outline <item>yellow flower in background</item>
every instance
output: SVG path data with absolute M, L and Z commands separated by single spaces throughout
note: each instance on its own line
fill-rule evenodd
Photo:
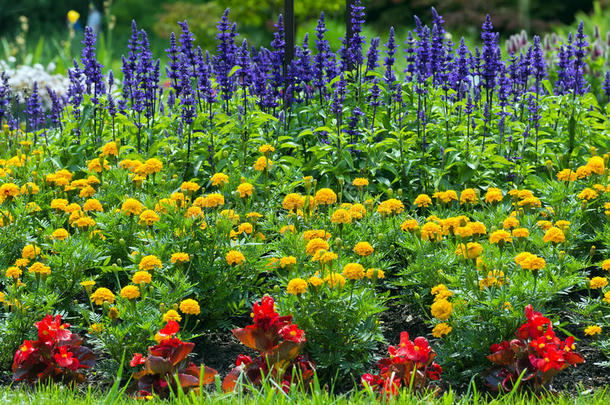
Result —
M 190 258 L 188 253 L 181 252 L 177 252 L 177 253 L 172 254 L 170 259 L 171 263 L 185 263 L 190 261 Z
M 365 271 L 362 265 L 358 263 L 349 263 L 344 266 L 342 274 L 346 278 L 350 280 L 359 280 L 365 277 Z
M 370 279 L 375 279 L 373 278 L 381 279 L 385 278 L 385 273 L 383 270 L 376 268 L 370 268 L 366 270 L 366 277 Z
M 143 210 L 143 206 L 138 200 L 131 198 L 127 198 L 123 203 L 121 207 L 121 212 L 129 216 L 135 215 L 139 215 L 142 211 Z
M 374 248 L 367 242 L 360 242 L 355 245 L 353 251 L 360 256 L 367 256 L 371 255 L 374 251 Z
M 377 209 L 377 212 L 383 215 L 398 214 L 402 213 L 404 210 L 404 205 L 401 201 L 397 199 L 392 198 L 387 200 L 380 203 Z
M 315 238 L 325 239 L 326 240 L 330 239 L 332 235 L 328 232 L 324 230 L 308 230 L 303 232 L 303 236 L 302 236 L 304 240 L 309 241 Z
M 596 325 L 594 325 L 586 327 L 584 331 L 585 335 L 590 336 L 594 336 L 599 334 L 602 332 L 602 328 L 601 327 Z
M 146 271 L 137 271 L 132 278 L 132 282 L 137 285 L 142 283 L 146 284 L 150 283 L 152 278 L 151 274 Z
M 313 256 L 318 250 L 327 250 L 329 249 L 329 245 L 327 241 L 323 239 L 319 238 L 314 238 L 310 240 L 309 241 L 306 246 L 306 253 Z
M 318 287 L 324 283 L 324 280 L 323 280 L 319 277 L 316 275 L 308 278 L 307 282 L 314 287 Z
M 448 334 L 452 331 L 452 327 L 446 323 L 439 323 L 433 328 L 432 333 L 434 337 L 439 338 L 440 338 Z
M 6 270 L 5 275 L 8 278 L 18 279 L 22 274 L 22 270 L 19 267 L 15 266 L 11 266 Z
M 603 270 L 610 271 L 610 259 L 607 259 L 602 262 L 601 267 Z
M 266 154 L 270 152 L 274 152 L 275 150 L 275 149 L 272 145 L 268 144 L 264 144 L 258 148 L 258 151 L 263 154 Z
M 470 203 L 473 204 L 478 202 L 478 198 L 475 190 L 471 188 L 467 188 L 462 191 L 460 195 L 460 204 Z
M 267 169 L 267 168 L 271 169 L 274 163 L 265 156 L 260 156 L 257 160 L 254 165 L 254 169 L 257 171 L 263 171 Z
M 355 187 L 361 188 L 365 187 L 369 185 L 369 183 L 368 179 L 364 178 L 355 178 L 352 183 L 353 186 L 357 186 Z
M 444 299 L 440 299 L 436 301 L 431 305 L 431 312 L 432 316 L 443 321 L 449 319 L 453 312 L 453 306 L 448 300 Z
M 505 243 L 511 243 L 512 241 L 512 237 L 510 233 L 504 230 L 499 230 L 491 233 L 489 238 L 489 242 L 493 244 L 497 244 L 501 245 Z
M 485 203 L 494 203 L 501 202 L 503 198 L 503 195 L 501 190 L 497 188 L 491 187 L 486 191 L 485 199 Z
M 281 268 L 285 268 L 291 265 L 295 265 L 297 261 L 295 256 L 288 256 L 287 257 L 283 257 L 279 259 L 280 266 Z
M 67 14 L 67 18 L 70 24 L 74 25 L 79 19 L 80 17 L 80 15 L 77 11 L 73 10 L 69 10 Z
M 59 228 L 52 232 L 52 237 L 57 240 L 64 240 L 68 238 L 70 236 L 69 235 L 68 231 L 63 228 Z
M 111 141 L 107 143 L 102 147 L 102 151 L 101 155 L 104 156 L 118 156 L 118 148 L 116 142 Z
M 178 312 L 172 309 L 170 309 L 164 314 L 162 319 L 163 319 L 164 322 L 173 321 L 179 322 L 183 319 L 182 318 L 178 313 Z
M 564 169 L 557 173 L 557 180 L 560 181 L 571 182 L 577 180 L 578 176 L 577 176 L 576 172 L 570 169 Z
M 30 244 L 25 246 L 22 250 L 22 258 L 25 259 L 34 259 L 40 254 L 41 250 L 40 248 L 34 245 Z
M 197 301 L 193 299 L 187 299 L 180 302 L 179 308 L 182 313 L 189 315 L 198 315 L 200 312 L 200 307 Z
M 526 228 L 516 228 L 512 230 L 512 236 L 521 240 L 525 239 L 529 237 L 529 230 Z
M 242 183 L 236 188 L 239 193 L 241 198 L 245 198 L 250 196 L 254 193 L 253 192 L 254 189 L 252 184 L 246 182 Z
M 430 197 L 426 194 L 419 194 L 412 203 L 418 207 L 427 207 L 431 205 L 432 201 Z
M 296 193 L 288 193 L 284 198 L 282 204 L 282 208 L 283 208 L 287 210 L 293 210 L 304 207 L 305 202 L 305 198 L 300 195 L 302 194 Z
M 288 294 L 296 295 L 305 293 L 307 290 L 307 281 L 304 280 L 300 278 L 294 278 L 296 279 L 291 279 L 288 284 L 286 290 Z
M 330 205 L 336 203 L 337 199 L 337 196 L 334 191 L 328 188 L 323 188 L 319 190 L 318 190 L 315 195 L 315 202 L 320 205 Z
M 231 265 L 240 265 L 244 263 L 245 261 L 245 256 L 240 252 L 235 250 L 231 250 L 226 254 L 225 258 L 228 264 Z
M 550 227 L 546 232 L 542 240 L 546 243 L 552 243 L 556 244 L 561 243 L 565 241 L 565 235 L 562 230 L 556 227 Z
M 229 178 L 226 174 L 219 172 L 220 173 L 215 173 L 211 178 L 210 180 L 212 185 L 215 186 L 221 186 L 225 184 L 228 184 L 229 180 Z
M 600 289 L 608 285 L 608 283 L 607 278 L 603 277 L 593 277 L 590 281 L 590 288 L 593 289 Z
M 161 269 L 162 267 L 162 263 L 160 259 L 154 255 L 147 255 L 142 258 L 138 266 L 139 270 L 150 271 L 156 269 L 156 268 Z
M 586 165 L 591 172 L 596 174 L 601 175 L 604 173 L 605 167 L 604 160 L 602 157 L 598 156 L 592 156 L 588 161 Z
M 338 224 L 350 224 L 352 219 L 350 213 L 346 209 L 341 208 L 337 210 L 332 214 L 331 218 L 331 222 Z
M 517 219 L 511 216 L 512 217 L 507 217 L 503 222 L 503 228 L 508 230 L 514 228 L 518 227 L 520 223 L 519 222 Z
M 201 187 L 196 183 L 191 181 L 186 181 L 188 182 L 183 182 L 180 187 L 181 191 L 184 192 L 189 192 L 193 193 L 198 191 Z
M 456 249 L 455 252 L 456 255 L 464 257 L 466 259 L 474 259 L 481 255 L 483 251 L 483 246 L 476 242 L 468 242 L 466 245 L 462 243 L 459 244 Z
M 99 200 L 95 199 L 87 199 L 83 205 L 82 210 L 86 212 L 91 211 L 103 212 L 103 208 Z
M 145 168 L 146 174 L 152 174 L 157 173 L 161 171 L 163 167 L 163 163 L 158 159 L 154 158 L 149 158 L 151 159 L 146 160 L 144 164 Z
M 416 219 L 409 219 L 404 221 L 401 225 L 401 230 L 410 232 L 419 229 L 419 225 Z
M 330 288 L 338 287 L 342 287 L 344 286 L 346 281 L 343 275 L 340 274 L 335 272 L 332 272 L 324 278 L 324 282 L 328 284 Z
M 114 303 L 115 299 L 115 295 L 108 289 L 104 287 L 99 287 L 90 297 L 91 301 L 100 306 L 104 304 L 104 302 L 108 302 L 110 304 Z
M 160 218 L 155 211 L 147 209 L 142 212 L 139 217 L 139 224 L 142 225 L 152 226 L 152 225 L 160 220 Z
M 140 297 L 140 291 L 138 287 L 133 285 L 130 285 L 123 287 L 120 292 L 121 297 L 123 297 L 131 300 Z

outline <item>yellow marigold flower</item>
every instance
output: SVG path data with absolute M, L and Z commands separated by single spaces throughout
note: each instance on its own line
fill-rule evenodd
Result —
M 103 212 L 103 208 L 99 200 L 95 199 L 87 199 L 83 205 L 83 211 L 87 212 L 90 211 L 94 211 Z
M 123 287 L 120 292 L 120 295 L 124 298 L 130 299 L 131 300 L 140 297 L 140 291 L 138 287 L 133 285 L 130 285 Z
M 188 253 L 181 252 L 177 252 L 177 253 L 172 254 L 170 259 L 171 263 L 185 263 L 190 261 L 190 258 Z
M 65 199 L 53 199 L 50 204 L 50 207 L 55 210 L 60 211 L 65 211 L 65 210 L 68 205 L 68 201 Z
M 300 195 L 302 194 L 296 193 L 288 193 L 284 198 L 282 203 L 282 207 L 287 210 L 293 210 L 304 207 L 305 202 L 305 198 Z
M 35 195 L 39 193 L 40 189 L 35 183 L 31 182 L 28 182 L 22 186 L 20 192 L 25 195 Z
M 186 181 L 188 182 L 183 182 L 180 187 L 181 191 L 184 192 L 189 192 L 193 193 L 198 191 L 201 187 L 196 183 L 191 181 Z
M 233 210 L 221 210 L 220 215 L 226 218 L 235 224 L 238 224 L 240 220 L 240 216 Z
M 121 207 L 121 212 L 129 216 L 135 215 L 139 215 L 142 211 L 143 210 L 143 206 L 138 200 L 131 198 L 127 198 L 123 203 Z
M 383 215 L 398 214 L 402 213 L 404 210 L 404 204 L 399 200 L 392 198 L 387 200 L 380 203 L 377 209 L 377 212 Z
M 103 327 L 101 324 L 97 323 L 93 323 L 89 328 L 89 333 L 92 334 L 98 334 L 102 332 L 103 328 Z
M 486 227 L 483 223 L 479 222 L 470 222 L 465 226 L 469 227 L 472 232 L 473 235 L 485 235 L 487 232 Z
M 187 299 L 180 302 L 179 308 L 182 313 L 189 315 L 199 315 L 200 313 L 200 307 L 197 301 L 192 299 Z
M 308 230 L 303 232 L 303 239 L 307 241 L 311 241 L 310 240 L 315 238 L 319 238 L 327 240 L 331 238 L 332 235 L 328 232 L 324 230 Z
M 578 198 L 582 200 L 589 201 L 594 199 L 598 197 L 599 193 L 595 190 L 590 188 L 586 188 L 580 192 L 577 196 Z
M 294 225 L 285 225 L 287 226 L 282 226 L 280 229 L 280 234 L 283 234 L 287 232 L 294 233 L 296 232 L 296 227 L 295 229 Z
M 21 268 L 25 267 L 28 265 L 29 261 L 28 259 L 21 258 L 17 258 L 19 259 L 16 259 L 14 265 Z
M 335 253 L 321 249 L 317 251 L 316 251 L 311 260 L 313 262 L 319 262 L 322 264 L 328 263 L 338 258 L 338 255 Z
M 491 233 L 489 238 L 489 242 L 493 244 L 503 245 L 505 243 L 510 243 L 512 242 L 512 238 L 510 233 L 504 230 L 498 230 L 496 231 Z
M 401 225 L 401 230 L 404 231 L 415 231 L 420 228 L 419 227 L 417 220 L 413 219 L 409 219 L 404 221 Z
M 433 328 L 432 332 L 433 336 L 437 338 L 441 338 L 446 335 L 450 333 L 452 331 L 452 327 L 446 323 L 439 323 Z
M 306 281 L 300 278 L 296 278 L 290 280 L 287 286 L 287 293 L 290 294 L 295 295 L 302 294 L 306 292 L 308 286 Z
M 555 226 L 559 228 L 563 231 L 565 232 L 569 227 L 571 224 L 571 222 L 570 221 L 562 220 L 558 220 L 557 222 L 556 220 Z
M 132 278 L 132 282 L 137 285 L 142 284 L 140 283 L 148 284 L 151 282 L 152 278 L 151 274 L 146 271 L 137 271 Z
M 501 202 L 503 198 L 503 195 L 501 190 L 497 188 L 491 187 L 486 191 L 485 199 L 485 203 L 494 203 Z
M 344 276 L 350 280 L 359 280 L 365 277 L 365 270 L 361 264 L 357 263 L 349 263 L 344 266 L 342 274 Z
M 339 224 L 350 224 L 351 222 L 351 216 L 347 210 L 345 209 L 339 208 L 341 209 L 337 209 L 332 215 L 331 218 L 331 222 Z
M 512 230 L 512 236 L 521 240 L 529 237 L 529 230 L 526 228 L 516 228 Z
M 185 217 L 188 218 L 196 218 L 202 215 L 202 209 L 198 206 L 192 205 L 194 206 L 189 207 L 185 213 Z
M 474 259 L 481 255 L 483 248 L 479 243 L 475 242 L 469 242 L 465 245 L 461 242 L 457 247 L 455 254 L 463 257 L 466 259 Z
M 330 205 L 336 203 L 337 199 L 337 196 L 334 191 L 328 188 L 322 188 L 316 192 L 314 199 L 316 204 L 323 205 Z
M 412 203 L 418 207 L 427 207 L 431 205 L 432 201 L 430 197 L 426 194 L 419 194 Z
M 67 18 L 70 24 L 73 25 L 77 22 L 80 17 L 80 13 L 74 10 L 69 10 L 67 14 Z
M 604 295 L 603 302 L 610 304 L 610 291 L 607 291 Z
M 433 222 L 426 222 L 421 228 L 421 236 L 422 240 L 438 241 L 442 240 L 443 236 L 443 232 L 441 227 L 437 223 Z
M 518 265 L 524 269 L 529 270 L 536 271 L 540 270 L 545 267 L 546 263 L 544 259 L 528 252 L 524 252 L 519 254 L 515 257 L 515 261 Z
M 602 332 L 602 328 L 601 327 L 596 325 L 594 325 L 586 327 L 584 331 L 585 335 L 590 336 L 594 336 L 599 334 Z
M 355 187 L 361 188 L 365 187 L 369 185 L 369 183 L 368 179 L 364 178 L 355 178 L 352 183 L 353 186 L 357 186 Z
M 592 174 L 592 171 L 590 167 L 586 166 L 581 166 L 577 168 L 576 173 L 578 179 L 582 179 L 587 178 Z
M 57 240 L 64 240 L 68 238 L 70 236 L 69 235 L 68 231 L 63 228 L 59 228 L 52 232 L 52 237 Z
M 330 288 L 333 288 L 337 286 L 339 287 L 343 287 L 344 286 L 346 281 L 343 275 L 335 272 L 332 272 L 324 278 L 324 282 L 328 284 Z
M 453 190 L 447 190 L 447 191 L 435 193 L 436 198 L 440 200 L 443 203 L 449 203 L 452 201 L 457 201 L 458 199 L 457 193 Z
M 460 204 L 462 204 L 469 203 L 474 204 L 478 202 L 478 198 L 476 193 L 474 189 L 470 188 L 467 188 L 462 191 L 460 195 Z
M 88 280 L 81 282 L 80 285 L 87 289 L 88 289 L 95 285 L 97 283 L 93 280 Z
M 473 234 L 471 227 L 467 226 L 462 226 L 454 229 L 454 235 L 458 236 L 464 239 L 467 238 L 471 237 Z
M 324 283 L 324 281 L 316 275 L 312 276 L 307 279 L 308 284 L 312 285 L 314 287 L 318 287 Z
M 607 278 L 603 277 L 593 277 L 590 281 L 590 288 L 593 289 L 600 289 L 608 285 L 608 283 Z
M 3 202 L 6 198 L 12 198 L 17 196 L 20 194 L 20 190 L 18 186 L 13 183 L 5 183 L 0 186 L 0 198 Z
M 439 295 L 443 295 L 442 299 L 443 298 L 447 298 L 453 295 L 444 284 L 439 284 L 431 288 L 431 294 L 436 296 Z M 446 292 L 449 292 L 449 295 L 445 295 Z
M 314 238 L 310 240 L 309 241 L 306 246 L 306 253 L 309 255 L 313 255 L 319 250 L 327 250 L 329 249 L 329 245 L 327 241 L 321 238 Z
M 139 264 L 139 270 L 150 271 L 154 270 L 156 268 L 160 269 L 162 268 L 162 264 L 161 260 L 154 255 L 147 255 L 142 258 Z
M 172 309 L 170 309 L 164 314 L 162 319 L 163 319 L 164 322 L 173 321 L 180 322 L 182 318 L 178 313 L 178 312 Z
M 102 172 L 103 170 L 107 170 L 109 169 L 109 165 L 107 160 L 103 159 L 95 158 L 88 163 L 88 170 L 91 171 L 98 173 Z
M 212 193 L 208 195 L 207 195 L 202 203 L 202 207 L 207 208 L 214 208 L 218 206 L 223 205 L 225 204 L 225 200 L 223 195 L 216 193 Z
M 508 216 L 503 222 L 503 228 L 506 229 L 510 229 L 518 227 L 520 223 L 519 222 L 517 219 L 511 216 Z
M 602 262 L 601 267 L 603 270 L 610 271 L 610 259 L 607 259 Z
M 448 300 L 444 299 L 440 299 L 436 301 L 431 305 L 431 312 L 432 316 L 443 321 L 447 320 L 452 315 L 453 311 L 453 306 Z
M 111 141 L 111 142 L 106 143 L 102 148 L 101 155 L 104 156 L 118 156 L 118 148 L 116 142 Z
M 564 169 L 557 173 L 557 180 L 560 181 L 571 182 L 577 180 L 577 173 L 570 169 Z
M 71 203 L 65 208 L 65 212 L 70 213 L 80 212 L 82 209 L 79 204 L 75 203 Z
M 253 193 L 253 188 L 252 184 L 245 182 L 246 183 L 241 183 L 237 188 L 241 198 L 245 198 L 252 195 Z
M 211 178 L 211 184 L 214 186 L 221 186 L 225 184 L 228 184 L 229 180 L 229 178 L 226 174 L 219 172 L 221 173 L 215 173 Z
M 273 165 L 273 161 L 269 160 L 266 156 L 260 156 L 257 160 L 254 165 L 254 169 L 257 171 L 263 171 L 267 169 L 267 168 L 271 169 Z
M 5 276 L 8 278 L 12 278 L 17 279 L 22 275 L 22 271 L 19 267 L 15 266 L 10 266 L 6 271 Z
M 254 230 L 253 225 L 248 222 L 243 222 L 245 223 L 240 224 L 238 228 L 238 233 L 241 234 L 241 233 L 252 234 Z
M 371 255 L 374 251 L 374 248 L 367 242 L 360 242 L 355 245 L 353 251 L 360 256 L 367 256 Z
M 140 214 L 138 223 L 141 225 L 153 226 L 152 225 L 160 220 L 160 218 L 155 211 L 147 209 Z
M 358 204 L 353 204 L 348 210 L 352 218 L 353 219 L 358 220 L 362 218 L 366 215 L 366 209 L 363 204 L 356 203 Z
M 550 229 L 553 225 L 552 226 L 552 222 L 545 220 L 541 220 L 537 222 L 537 226 L 541 228 L 546 231 L 546 230 Z
M 101 287 L 96 290 L 90 297 L 91 301 L 95 304 L 100 306 L 104 304 L 104 302 L 108 302 L 109 304 L 113 304 L 115 300 L 115 296 L 108 288 Z
M 71 221 L 72 226 L 80 228 L 85 228 L 92 227 L 96 225 L 96 222 L 91 218 L 87 216 L 79 216 L 78 218 L 73 221 Z
M 146 160 L 144 164 L 145 165 L 147 174 L 151 174 L 160 172 L 161 171 L 163 167 L 163 163 L 159 160 L 155 158 L 151 158 L 147 160 Z
M 225 259 L 229 265 L 240 265 L 244 263 L 245 261 L 245 257 L 241 252 L 234 250 L 230 250 L 226 255 Z
M 554 243 L 556 244 L 561 243 L 565 241 L 565 236 L 562 230 L 556 227 L 550 227 L 546 232 L 542 240 L 546 243 Z
M 588 161 L 586 165 L 589 169 L 591 172 L 596 174 L 601 175 L 604 173 L 605 167 L 604 160 L 602 157 L 598 156 L 592 156 Z
M 383 270 L 376 268 L 370 268 L 366 270 L 366 277 L 370 279 L 381 279 L 385 278 L 385 273 Z
M 282 257 L 279 262 L 281 268 L 286 268 L 286 267 L 291 265 L 295 265 L 297 261 L 296 262 L 296 257 L 292 256 L 288 256 L 286 257 Z
M 274 152 L 275 150 L 275 149 L 272 145 L 268 144 L 263 144 L 265 145 L 261 145 L 258 149 L 260 153 L 265 154 L 269 153 L 270 152 Z
M 27 259 L 34 259 L 39 255 L 41 251 L 39 247 L 38 247 L 34 245 L 30 244 L 25 246 L 22 250 L 22 258 Z

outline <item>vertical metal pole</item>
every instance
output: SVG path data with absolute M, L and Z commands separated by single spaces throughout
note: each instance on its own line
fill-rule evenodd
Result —
M 285 35 L 284 70 L 284 75 L 286 79 L 288 67 L 293 59 L 294 58 L 295 40 L 295 30 L 296 32 L 294 13 L 294 0 L 284 0 L 284 23 Z

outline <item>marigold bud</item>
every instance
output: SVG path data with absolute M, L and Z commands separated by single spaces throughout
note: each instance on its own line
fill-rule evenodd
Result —
M 117 308 L 115 307 L 111 307 L 108 312 L 108 316 L 111 320 L 115 320 L 118 319 L 119 315 L 119 312 Z

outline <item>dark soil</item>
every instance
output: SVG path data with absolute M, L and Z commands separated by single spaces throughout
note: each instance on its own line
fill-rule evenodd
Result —
M 206 333 L 203 338 L 196 343 L 196 351 L 200 354 L 195 362 L 197 364 L 203 364 L 216 370 L 222 378 L 228 374 L 235 365 L 235 362 L 239 354 L 244 354 L 252 357 L 256 357 L 256 352 L 243 345 L 230 331 L 222 331 L 218 332 Z
M 600 366 L 595 364 L 596 363 L 607 360 L 605 356 L 600 349 L 594 346 L 594 341 L 589 338 L 578 343 L 575 350 L 585 358 L 585 363 L 565 369 L 554 378 L 552 386 L 555 390 L 562 391 L 569 395 L 578 392 L 577 389 L 580 386 L 587 390 L 610 386 L 610 374 L 607 367 Z

